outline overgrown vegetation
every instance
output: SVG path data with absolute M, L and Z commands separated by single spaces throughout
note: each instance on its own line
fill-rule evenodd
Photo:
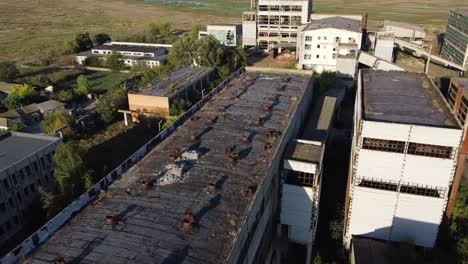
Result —
M 123 55 L 118 52 L 114 51 L 112 51 L 112 54 L 106 58 L 106 66 L 112 70 L 112 71 L 117 72 L 122 70 L 126 67 L 125 66 L 123 59 Z
M 14 63 L 10 62 L 0 62 L 0 81 L 9 82 L 11 82 L 15 80 L 19 74 L 19 71 L 17 67 Z
M 34 90 L 30 85 L 25 84 L 23 85 L 16 85 L 14 86 L 12 91 L 4 101 L 3 104 L 9 109 L 14 109 L 23 106 L 38 102 L 40 100 L 40 96 L 39 93 Z
M 60 129 L 65 137 L 70 137 L 73 133 L 72 127 L 73 121 L 72 117 L 65 111 L 56 111 L 47 113 L 41 123 L 41 129 L 43 133 L 53 136 L 56 136 L 56 132 Z
M 128 109 L 127 89 L 121 86 L 117 86 L 110 90 L 105 94 L 100 97 L 97 106 L 97 111 L 103 121 L 107 124 L 111 123 L 117 119 L 119 109 Z

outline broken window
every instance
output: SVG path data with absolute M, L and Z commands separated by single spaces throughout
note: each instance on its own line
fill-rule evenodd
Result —
M 400 141 L 388 140 L 369 138 L 363 138 L 363 141 L 362 148 L 365 149 L 382 151 L 400 153 L 404 153 L 405 147 L 405 142 Z
M 397 189 L 398 185 L 396 183 L 388 182 L 378 179 L 364 179 L 357 185 L 360 187 L 375 189 L 381 190 L 392 191 L 397 191 L 398 187 Z
M 288 169 L 288 173 L 289 173 L 286 179 L 286 183 L 289 184 L 291 184 L 303 186 L 313 186 L 314 174 L 304 172 L 296 171 L 289 171 Z
M 410 194 L 424 196 L 433 197 L 437 197 L 437 198 L 441 197 L 446 194 L 445 193 L 445 188 L 437 188 L 428 186 L 414 185 L 402 185 L 400 188 L 400 192 Z
M 408 154 L 409 154 L 432 157 L 443 158 L 447 159 L 451 157 L 452 151 L 452 147 L 441 146 L 426 144 L 422 144 L 410 142 L 408 148 Z

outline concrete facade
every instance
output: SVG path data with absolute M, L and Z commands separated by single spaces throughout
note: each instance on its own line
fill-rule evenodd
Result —
M 342 17 L 328 17 L 318 20 L 312 20 L 309 24 L 304 27 L 300 33 L 298 45 L 298 50 L 299 64 L 302 69 L 312 70 L 318 73 L 325 71 L 332 71 L 337 72 L 337 76 L 342 77 L 354 77 L 357 67 L 357 59 L 361 46 L 362 34 L 361 21 Z
M 433 84 L 424 75 L 404 72 L 387 72 L 368 70 L 359 73 L 354 124 L 354 130 L 347 195 L 344 238 L 345 244 L 349 249 L 352 236 L 357 235 L 371 238 L 394 241 L 412 240 L 416 245 L 431 248 L 435 245 L 439 227 L 445 212 L 451 187 L 454 179 L 463 132 L 455 118 L 446 107 L 441 94 Z M 415 94 L 424 95 L 425 101 L 414 101 Z M 394 90 L 385 97 L 380 97 L 380 93 L 384 94 L 391 86 Z M 401 102 L 403 97 L 410 101 Z M 433 117 L 425 116 L 428 112 Z M 433 108 L 432 112 L 425 111 Z
M 38 188 L 42 187 L 46 188 L 55 184 L 53 173 L 54 169 L 53 154 L 61 140 L 58 138 L 14 132 L 9 132 L 0 136 L 0 246 L 12 238 L 27 224 L 34 220 L 31 215 L 32 207 L 36 205 L 39 198 Z
M 244 36 L 243 47 L 252 45 L 253 22 L 256 22 L 256 47 L 266 50 L 271 50 L 274 48 L 295 48 L 297 41 L 298 31 L 301 25 L 309 21 L 312 10 L 312 0 L 260 0 L 258 1 L 252 0 L 251 6 L 252 10 L 243 13 L 243 25 L 248 26 L 248 31 Z M 256 14 L 251 14 L 253 10 Z
M 468 9 L 456 9 L 451 11 L 449 15 L 446 33 L 444 39 L 444 43 L 442 49 L 442 55 L 445 57 L 466 68 L 468 68 Z
M 413 41 L 422 41 L 426 38 L 426 34 L 424 30 L 424 28 L 414 25 L 406 23 L 390 21 L 386 20 L 385 22 L 384 20 L 384 26 L 383 28 L 384 32 L 390 33 L 394 35 L 395 37 L 400 38 L 407 39 Z

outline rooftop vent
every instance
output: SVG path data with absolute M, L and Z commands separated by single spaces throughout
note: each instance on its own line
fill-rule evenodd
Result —
M 262 110 L 265 112 L 271 112 L 272 105 L 269 103 L 266 102 L 262 104 Z
M 256 124 L 260 126 L 261 126 L 265 123 L 265 119 L 263 118 L 257 118 L 256 120 Z
M 286 89 L 287 85 L 279 85 L 277 88 L 278 91 L 284 91 Z
M 191 212 L 189 212 L 185 214 L 183 220 L 183 229 L 186 231 L 191 231 L 193 226 L 195 222 L 195 215 Z
M 190 120 L 193 121 L 199 120 L 200 118 L 201 117 L 195 115 L 191 117 Z
M 52 261 L 54 262 L 52 263 L 57 264 L 66 264 L 66 262 L 64 258 L 62 257 L 58 257 Z
M 276 130 L 271 130 L 265 133 L 265 138 L 268 139 L 275 139 L 280 137 L 281 136 L 281 132 Z
M 292 79 L 290 77 L 285 77 L 283 78 L 283 82 L 289 83 L 288 82 Z
M 252 143 L 251 142 L 251 140 L 250 140 L 248 135 L 243 135 L 241 139 L 241 143 L 246 144 Z
M 172 161 L 174 161 L 179 157 L 182 151 L 181 148 L 177 147 L 171 152 L 170 157 Z
M 249 186 L 245 189 L 244 188 L 243 194 L 244 198 L 251 198 L 255 192 L 256 188 L 255 186 L 251 185 Z
M 146 178 L 142 178 L 140 182 L 142 188 L 145 189 L 149 188 L 150 183 L 149 179 L 145 177 Z
M 124 224 L 124 221 L 118 217 L 110 215 L 107 215 L 105 218 L 105 223 L 108 225 L 120 225 Z
M 217 120 L 217 116 L 213 116 L 215 117 L 210 117 L 206 119 L 206 125 L 211 125 L 215 124 Z
M 233 146 L 229 146 L 225 148 L 225 154 L 226 158 L 227 158 L 233 163 L 237 163 L 239 160 L 239 154 L 233 150 L 235 150 L 235 147 Z
M 214 193 L 216 190 L 216 183 L 214 181 L 210 181 L 212 182 L 209 182 L 207 189 L 208 192 L 210 193 Z
M 192 133 L 191 138 L 192 141 L 195 141 L 199 139 L 199 135 L 197 131 L 196 131 Z
M 264 151 L 269 152 L 272 150 L 273 146 L 271 143 L 267 142 L 264 146 Z

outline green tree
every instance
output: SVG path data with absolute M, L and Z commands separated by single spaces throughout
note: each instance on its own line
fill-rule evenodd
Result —
M 26 105 L 36 102 L 39 98 L 39 93 L 34 90 L 30 85 L 25 84 L 23 85 L 16 85 L 14 86 L 12 91 L 5 100 L 5 104 L 9 109 L 13 109 Z
M 93 36 L 93 44 L 96 45 L 100 45 L 105 43 L 111 41 L 111 38 L 109 34 L 103 33 L 98 33 Z
M 50 79 L 44 74 L 39 74 L 34 76 L 30 79 L 29 84 L 33 86 L 38 87 L 44 88 L 50 85 L 51 83 Z
M 70 141 L 69 142 L 63 143 L 58 146 L 54 155 L 54 159 L 56 166 L 54 171 L 54 175 L 62 193 L 68 201 L 81 194 L 87 177 L 85 161 L 84 160 L 85 152 L 76 141 Z
M 103 121 L 107 124 L 109 124 L 115 120 L 118 116 L 118 109 L 125 109 L 128 107 L 127 103 L 128 101 L 126 88 L 118 86 L 110 90 L 105 94 L 100 97 L 96 107 L 96 109 L 100 116 Z
M 186 36 L 179 39 L 174 43 L 172 48 L 170 49 L 168 59 L 169 63 L 175 67 L 182 66 L 189 66 L 193 65 L 197 57 L 196 55 L 197 47 L 195 43 L 195 40 L 190 37 Z
M 46 211 L 47 216 L 47 220 L 52 218 L 60 212 L 66 207 L 66 203 L 65 198 L 62 193 L 58 192 L 56 192 L 48 191 L 41 187 L 38 187 L 38 191 L 40 195 L 40 199 L 42 204 L 42 208 Z
M 74 90 L 74 93 L 79 96 L 84 96 L 88 95 L 91 91 L 91 86 L 88 80 L 85 76 L 81 75 L 77 78 L 76 84 L 77 82 L 77 85 Z
M 100 57 L 95 55 L 91 55 L 85 59 L 84 64 L 87 66 L 97 67 L 101 67 L 102 66 L 102 62 Z
M 65 103 L 71 101 L 73 99 L 74 95 L 72 90 L 63 90 L 59 92 L 58 91 L 57 98 L 58 100 Z
M 107 59 L 106 63 L 109 68 L 113 70 L 111 71 L 117 72 L 123 69 L 124 69 L 124 62 L 122 54 L 118 53 L 120 52 L 113 51 L 112 53 Z
M 44 48 L 40 56 L 40 59 L 42 64 L 47 66 L 51 64 L 57 60 L 58 56 L 58 52 L 55 48 L 49 47 L 48 48 Z
M 170 115 L 173 116 L 178 116 L 182 114 L 186 111 L 189 106 L 189 104 L 186 100 L 178 98 L 179 99 L 175 99 L 171 104 L 170 109 Z
M 69 136 L 73 134 L 72 126 L 73 120 L 72 118 L 67 112 L 63 111 L 57 111 L 53 112 L 47 113 L 41 123 L 41 129 L 43 133 L 50 135 L 55 135 L 55 133 L 58 129 L 65 128 L 61 131 L 63 132 L 64 136 Z
M 0 81 L 11 82 L 15 80 L 18 76 L 19 75 L 19 71 L 17 67 L 14 63 L 10 62 L 0 62 Z
M 26 128 L 26 125 L 22 122 L 17 122 L 15 123 L 11 126 L 9 130 L 12 131 L 21 131 Z
M 78 33 L 75 38 L 75 43 L 76 45 L 75 52 L 79 52 L 91 49 L 93 45 L 93 43 L 88 32 L 84 33 Z

